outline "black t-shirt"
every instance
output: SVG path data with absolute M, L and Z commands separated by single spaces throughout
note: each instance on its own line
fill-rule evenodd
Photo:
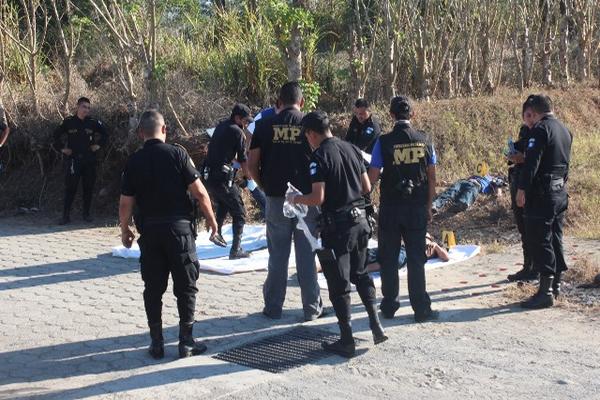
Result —
M 122 176 L 121 194 L 127 196 L 134 196 L 141 215 L 146 218 L 180 217 L 187 218 L 192 216 L 192 204 L 186 188 L 197 179 L 199 175 L 185 149 L 177 145 L 166 144 L 156 138 L 145 141 L 143 148 L 134 153 L 128 161 Z
M 378 120 L 371 115 L 362 125 L 354 115 L 352 118 L 345 140 L 357 146 L 361 150 L 371 154 L 375 143 L 381 134 L 381 129 Z
M 95 153 L 89 148 L 95 144 L 103 147 L 107 144 L 108 136 L 106 130 L 102 122 L 89 116 L 82 120 L 76 116 L 70 116 L 63 120 L 60 126 L 54 131 L 54 141 L 53 145 L 54 149 L 60 152 L 65 146 L 72 150 L 72 157 L 85 156 L 93 156 Z
M 325 182 L 325 200 L 321 207 L 323 211 L 333 212 L 346 209 L 360 201 L 363 197 L 361 176 L 366 170 L 360 150 L 354 145 L 336 138 L 328 138 L 323 141 L 318 149 L 313 152 L 309 166 L 312 183 Z
M 301 123 L 304 113 L 294 108 L 286 108 L 278 114 L 266 119 L 257 121 L 254 133 L 252 137 L 250 149 L 260 149 L 260 176 L 266 195 L 273 197 L 283 197 L 287 189 L 287 182 L 291 182 L 295 187 L 304 193 L 311 193 L 311 187 L 308 164 L 310 159 L 311 151 L 306 138 L 302 130 Z
M 217 168 L 223 165 L 229 165 L 235 157 L 240 162 L 246 162 L 246 158 L 244 142 L 245 136 L 241 128 L 230 119 L 226 119 L 218 124 L 209 143 L 208 152 L 206 162 L 209 166 Z

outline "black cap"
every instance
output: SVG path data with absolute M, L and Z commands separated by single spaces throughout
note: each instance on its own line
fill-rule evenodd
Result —
M 390 104 L 390 112 L 394 114 L 398 118 L 409 118 L 411 112 L 412 106 L 411 108 L 411 103 L 408 97 L 404 96 L 398 96 L 391 99 Z
M 236 104 L 235 104 L 232 110 L 232 116 L 236 116 L 237 115 L 245 119 L 249 122 L 253 122 L 254 120 L 251 114 L 251 112 L 250 108 L 246 105 L 242 103 L 238 103 Z
M 304 116 L 301 122 L 302 126 L 305 131 L 309 129 L 317 132 L 320 134 L 324 134 L 330 128 L 330 124 L 328 116 L 324 111 L 314 111 L 309 113 Z

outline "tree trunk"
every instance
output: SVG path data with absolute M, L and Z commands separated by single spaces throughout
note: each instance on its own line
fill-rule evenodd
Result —
M 297 22 L 294 22 L 290 34 L 290 40 L 286 48 L 286 59 L 287 75 L 288 81 L 298 81 L 302 79 L 302 60 L 303 56 L 302 51 L 302 32 Z M 293 7 L 304 8 L 304 0 L 293 0 Z
M 531 72 L 533 65 L 533 53 L 531 45 L 530 36 L 530 31 L 527 23 L 525 23 L 522 38 L 522 68 L 521 66 L 522 75 L 523 87 L 530 88 L 530 80 Z
M 385 0 L 384 7 L 386 26 L 386 55 L 387 55 L 385 72 L 384 93 L 385 98 L 388 99 L 394 97 L 396 93 L 395 86 L 395 80 L 396 76 L 394 67 L 395 63 L 395 50 L 393 22 L 392 20 L 390 0 Z
M 559 53 L 560 79 L 564 85 L 570 85 L 569 62 L 569 22 L 570 18 L 569 13 L 569 9 L 565 0 L 561 0 L 560 5 L 560 12 L 561 16 L 560 25 Z
M 554 37 L 551 27 L 551 20 L 548 0 L 543 0 L 542 9 L 542 38 L 543 42 L 542 49 L 542 84 L 549 87 L 553 86 L 552 75 L 552 67 L 551 62 Z

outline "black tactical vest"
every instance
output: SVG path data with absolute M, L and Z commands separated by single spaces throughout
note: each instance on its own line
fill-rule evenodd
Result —
M 381 177 L 381 203 L 394 204 L 425 204 L 427 200 L 428 189 L 427 184 L 427 170 L 428 160 L 431 156 L 432 147 L 426 134 L 413 128 L 410 124 L 403 122 L 397 122 L 392 132 L 380 137 L 380 147 L 383 160 L 383 169 Z

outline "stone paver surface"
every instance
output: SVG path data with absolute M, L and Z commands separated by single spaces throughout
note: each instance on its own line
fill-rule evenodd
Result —
M 336 357 L 283 374 L 275 375 L 215 360 L 208 356 L 217 352 L 263 336 L 281 332 L 301 322 L 302 316 L 300 295 L 292 267 L 284 317 L 272 322 L 261 315 L 264 271 L 230 276 L 201 273 L 194 335 L 208 341 L 209 355 L 181 360 L 177 359 L 177 312 L 171 284 L 164 297 L 163 317 L 165 326 L 166 359 L 153 361 L 145 354 L 148 338 L 142 299 L 143 286 L 137 261 L 114 258 L 110 253 L 112 247 L 120 242 L 117 228 L 76 225 L 61 229 L 42 219 L 37 221 L 15 218 L 1 218 L 0 225 L 0 399 L 151 398 L 324 398 L 322 391 L 334 387 L 332 398 L 416 398 L 417 394 L 429 393 L 434 398 L 464 398 L 479 392 L 475 384 L 471 389 L 461 386 L 469 374 L 487 374 L 481 387 L 487 389 L 486 380 L 515 368 L 511 346 L 522 346 L 524 368 L 538 362 L 541 368 L 562 371 L 555 359 L 536 360 L 539 353 L 527 351 L 537 344 L 535 326 L 567 319 L 572 326 L 564 329 L 565 335 L 582 335 L 583 330 L 600 328 L 598 321 L 560 311 L 544 311 L 539 314 L 518 313 L 504 302 L 497 285 L 518 260 L 518 249 L 515 245 L 504 254 L 485 255 L 451 269 L 442 268 L 429 273 L 430 287 L 435 306 L 443 312 L 441 324 L 410 324 L 410 310 L 405 299 L 397 320 L 384 322 L 392 339 L 382 346 L 367 345 L 369 352 L 348 363 Z M 598 381 L 592 382 L 600 360 L 597 336 L 582 337 L 581 346 L 569 346 L 567 356 L 557 358 L 566 366 L 579 371 L 545 394 L 557 394 L 570 385 L 587 395 L 582 385 L 590 381 L 590 399 L 600 391 Z M 354 295 L 356 336 L 370 340 L 366 319 Z M 313 323 L 336 332 L 335 320 L 331 312 L 329 317 Z M 452 380 L 443 379 L 451 368 L 461 368 L 465 375 Z M 552 342 L 552 351 L 560 355 L 567 345 Z M 490 357 L 478 353 L 477 348 L 486 349 Z M 478 398 L 508 398 L 489 394 Z M 515 395 L 529 393 L 525 387 Z M 438 361 L 445 367 L 436 372 Z M 543 336 L 552 337 L 553 333 L 544 331 Z M 500 337 L 493 335 L 497 325 Z M 560 379 L 551 374 L 554 384 Z M 519 335 L 520 326 L 527 332 Z M 538 386 L 532 381 L 534 393 Z

